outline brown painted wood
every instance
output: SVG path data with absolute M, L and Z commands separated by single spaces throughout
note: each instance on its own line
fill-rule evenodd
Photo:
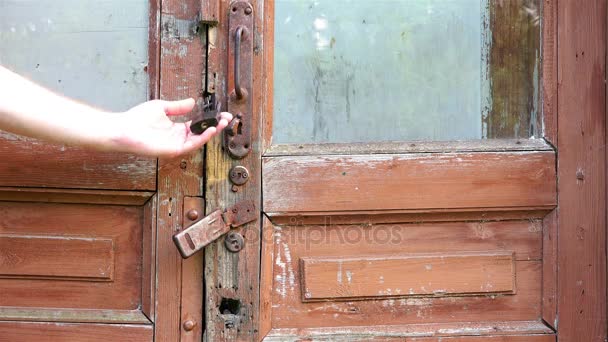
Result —
M 539 114 L 538 88 L 537 71 L 540 67 L 540 10 L 540 1 L 536 0 L 514 1 L 490 0 L 488 5 L 489 11 L 489 29 L 491 33 L 491 44 L 489 55 L 489 67 L 488 76 L 490 85 L 491 107 L 484 111 L 485 123 L 487 127 L 487 137 L 492 138 L 517 137 L 526 138 L 532 136 L 538 131 L 536 118 L 531 113 Z
M 263 168 L 264 180 L 264 207 L 266 212 L 298 212 L 339 210 L 385 210 L 412 209 L 518 207 L 541 206 L 552 207 L 556 203 L 554 154 L 550 152 L 519 152 L 515 153 L 470 153 L 372 156 L 320 156 L 264 158 Z
M 153 340 L 153 329 L 151 325 L 125 325 L 103 324 L 85 324 L 51 323 L 15 322 L 0 322 L 0 341 L 21 342 L 29 342 L 33 341 L 42 342 L 53 342 L 57 341 L 68 342 L 111 341 L 149 342 Z
M 506 322 L 496 321 L 476 323 L 472 322 L 450 323 L 438 323 L 395 325 L 380 325 L 371 330 L 367 327 L 349 327 L 347 332 L 344 328 L 302 329 L 273 329 L 264 341 L 300 341 L 311 336 L 320 340 L 344 340 L 367 341 L 371 340 L 410 341 L 414 339 L 426 339 L 444 341 L 442 340 L 476 338 L 492 341 L 511 338 L 518 342 L 524 337 L 530 337 L 529 341 L 535 342 L 539 341 L 554 341 L 555 337 L 549 329 L 541 323 L 536 321 L 518 321 Z
M 476 252 L 478 253 L 430 254 L 384 256 L 380 253 L 372 257 L 356 256 L 327 258 L 323 257 L 300 257 L 300 281 L 303 301 L 324 300 L 328 299 L 341 300 L 368 298 L 381 299 L 404 295 L 419 296 L 451 296 L 462 294 L 515 293 L 515 269 L 513 252 Z M 406 290 L 404 294 L 396 293 L 392 290 L 400 287 Z
M 143 191 L 96 190 L 64 189 L 30 188 L 8 187 L 0 187 L 0 201 L 27 202 L 69 203 L 94 204 L 133 205 L 142 205 L 148 201 L 154 194 L 153 192 Z
M 205 1 L 201 1 L 201 22 L 212 25 L 216 25 L 219 21 L 220 16 L 219 9 L 219 0 L 207 0 Z
M 261 221 L 257 221 L 232 230 L 245 236 L 245 247 L 238 253 L 231 253 L 225 249 L 223 238 L 205 248 L 205 320 L 206 324 L 205 339 L 209 341 L 224 340 L 258 340 L 259 328 L 259 310 L 260 230 Z M 251 153 L 242 160 L 233 160 L 222 149 L 220 139 L 207 144 L 206 154 L 206 209 L 208 213 L 219 208 L 225 209 L 241 200 L 253 200 L 257 208 L 261 208 L 260 201 L 261 185 L 260 170 L 261 147 L 257 143 L 253 144 Z M 226 96 L 233 90 L 226 88 L 233 78 L 228 73 L 228 63 L 234 63 L 228 57 L 228 15 L 230 0 L 220 0 L 220 23 L 210 31 L 209 64 L 209 73 L 216 73 L 219 83 L 215 90 L 216 94 L 223 102 L 222 108 L 230 109 Z M 259 141 L 260 133 L 262 98 L 267 95 L 263 92 L 261 80 L 256 76 L 261 74 L 263 62 L 263 55 L 255 51 L 253 65 L 253 86 L 248 91 L 253 103 L 254 113 L 246 113 L 245 124 L 251 127 L 252 141 Z M 263 41 L 263 1 L 250 1 L 253 6 L 254 30 L 250 36 L 254 38 L 254 46 L 259 50 Z M 232 186 L 228 178 L 229 170 L 236 165 L 241 165 L 247 168 L 252 176 L 245 185 L 238 187 L 237 193 L 231 190 Z M 220 312 L 221 303 L 223 298 L 237 300 L 241 303 L 238 315 Z
M 120 190 L 156 190 L 156 159 L 125 154 L 88 151 L 75 147 L 61 146 L 35 140 L 6 133 L 0 132 L 0 164 L 0 186 L 19 187 L 41 187 Z
M 189 292 L 187 286 L 200 287 L 200 275 L 182 272 L 182 259 L 172 240 L 172 235 L 183 228 L 183 201 L 185 196 L 201 196 L 203 185 L 203 160 L 201 151 L 197 151 L 181 158 L 159 160 L 158 173 L 158 192 L 157 217 L 158 223 L 156 260 L 157 264 L 155 307 L 155 341 L 180 341 L 182 334 L 182 317 L 192 317 L 197 321 L 196 312 L 187 312 L 184 308 L 188 307 L 185 302 L 190 300 L 181 294 Z M 160 71 L 160 87 L 159 98 L 166 100 L 174 100 L 192 97 L 200 104 L 200 94 L 203 83 L 204 43 L 203 30 L 196 30 L 199 20 L 201 4 L 199 0 L 162 0 L 160 18 L 161 36 Z
M 35 244 L 23 245 L 20 251 L 16 251 L 17 258 L 24 258 L 23 252 L 48 259 L 39 261 L 41 266 L 54 266 L 47 273 L 58 272 L 52 275 L 83 276 L 88 274 L 99 277 L 95 270 L 91 270 L 87 273 L 77 273 L 77 262 L 84 266 L 96 264 L 101 267 L 111 262 L 107 247 L 108 241 L 112 243 L 113 264 L 112 281 L 92 282 L 93 279 L 64 278 L 60 281 L 51 279 L 41 279 L 33 280 L 28 277 L 5 279 L 0 278 L 0 307 L 32 308 L 97 309 L 132 310 L 138 309 L 141 303 L 142 259 L 142 209 L 138 207 L 85 205 L 81 204 L 57 204 L 10 202 L 0 202 L 0 235 L 5 236 L 35 236 L 39 238 Z M 89 254 L 98 252 L 87 249 L 95 245 L 86 243 L 82 240 L 99 241 L 106 258 L 95 263 L 95 257 Z M 52 239 L 65 242 L 72 238 L 74 242 L 65 244 L 65 248 L 72 248 L 73 252 L 65 256 L 58 252 L 54 252 L 47 249 L 60 247 L 52 244 Z M 16 264 L 14 254 L 8 258 L 8 265 Z M 86 249 L 80 251 L 73 249 L 75 243 Z M 64 270 L 55 268 L 59 266 L 66 266 Z M 69 261 L 69 256 L 77 259 Z M 41 251 L 34 250 L 41 247 Z
M 454 141 L 419 141 L 403 143 L 404 142 L 385 142 L 351 143 L 347 144 L 333 143 L 307 144 L 276 144 L 267 149 L 264 154 L 265 157 L 284 156 L 329 155 L 346 155 L 389 154 L 412 153 L 423 153 L 472 152 L 504 152 L 527 151 L 551 151 L 554 149 L 542 139 L 488 139 L 486 140 Z
M 579 2 L 561 1 L 557 2 L 558 12 L 558 149 L 559 153 L 558 168 L 559 208 L 558 227 L 558 340 L 563 341 L 604 341 L 607 335 L 606 312 L 606 149 L 606 50 L 607 5 L 605 0 L 587 2 L 583 7 Z
M 183 261 L 182 266 L 183 277 L 182 278 L 182 303 L 181 318 L 182 324 L 181 337 L 180 341 L 187 341 L 200 342 L 204 331 L 203 314 L 204 307 L 203 298 L 204 287 L 202 282 L 203 276 L 204 253 L 200 252 Z M 200 197 L 185 197 L 183 206 L 182 227 L 187 228 L 203 217 L 204 209 L 204 199 Z M 188 213 L 193 210 L 197 212 L 198 219 L 192 220 L 188 217 Z
M 540 317 L 541 301 L 541 254 L 542 230 L 540 222 L 516 221 L 477 223 L 472 222 L 411 224 L 359 225 L 284 226 L 278 227 L 266 226 L 263 241 L 265 251 L 268 243 L 273 246 L 271 299 L 272 329 L 291 327 L 296 328 L 318 328 L 331 326 L 366 326 L 370 329 L 376 330 L 374 325 L 453 322 L 470 322 L 510 320 L 536 320 Z M 302 268 L 298 261 L 302 258 L 342 259 L 392 256 L 410 253 L 433 253 L 446 256 L 465 251 L 472 254 L 515 251 L 517 292 L 513 295 L 467 296 L 441 296 L 430 298 L 408 298 L 409 288 L 391 288 L 390 293 L 398 296 L 386 300 L 303 302 L 299 279 Z M 330 291 L 338 278 L 329 276 L 327 287 Z M 382 272 L 381 268 L 369 272 Z
M 445 341 L 454 342 L 478 342 L 482 341 L 499 342 L 552 342 L 556 341 L 556 335 L 521 335 L 519 336 L 474 336 L 452 337 L 446 337 L 438 338 L 434 337 L 414 338 L 409 338 L 405 341 L 410 342 L 441 342 Z
M 542 316 L 543 320 L 550 326 L 556 330 L 557 324 L 557 263 L 558 254 L 557 243 L 557 210 L 554 210 L 545 217 L 542 224 L 543 228 L 543 244 L 542 251 L 543 267 Z
M 115 263 L 112 238 L 87 238 L 56 236 L 51 237 L 36 235 L 24 235 L 20 234 L 10 235 L 0 234 L 0 278 L 11 278 L 60 279 L 64 280 L 77 279 L 88 281 L 113 281 L 114 263 Z
M 153 196 L 143 207 L 143 218 L 142 265 L 142 304 L 141 309 L 148 319 L 153 321 L 155 317 L 156 275 L 156 246 L 157 222 L 157 196 Z
M 0 316 L 3 321 L 47 322 L 89 323 L 134 324 L 149 324 L 151 323 L 147 316 L 139 309 L 131 310 L 114 310 L 92 309 L 72 309 L 50 308 L 26 308 L 2 307 L 0 310 Z

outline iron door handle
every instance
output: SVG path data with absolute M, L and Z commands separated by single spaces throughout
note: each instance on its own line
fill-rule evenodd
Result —
M 247 28 L 241 25 L 236 28 L 235 33 L 235 38 L 234 67 L 234 80 L 235 90 L 236 99 L 240 100 L 247 96 L 247 92 L 246 89 L 242 88 L 240 82 L 240 75 L 241 53 L 241 43 L 244 34 L 247 34 Z

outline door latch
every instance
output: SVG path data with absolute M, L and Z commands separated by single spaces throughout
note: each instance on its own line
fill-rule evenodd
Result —
M 202 111 L 198 113 L 198 115 L 194 117 L 190 126 L 191 132 L 198 135 L 202 134 L 206 129 L 210 127 L 214 127 L 218 125 L 218 116 L 220 113 L 221 105 L 220 101 L 216 101 L 216 94 L 210 94 L 204 98 L 204 102 L 202 107 Z
M 235 228 L 256 220 L 259 217 L 253 201 L 242 201 L 224 211 L 219 209 L 182 231 L 174 235 L 173 239 L 179 251 L 183 258 L 187 258 L 228 232 L 231 228 Z

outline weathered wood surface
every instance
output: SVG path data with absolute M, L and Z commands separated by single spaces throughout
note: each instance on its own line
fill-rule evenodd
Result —
M 500 0 L 489 0 L 489 30 L 491 34 L 489 53 L 488 73 L 490 92 L 489 108 L 483 108 L 487 138 L 493 138 L 530 137 L 540 132 L 538 116 L 540 115 L 539 86 L 541 23 L 540 24 L 541 5 L 539 0 L 506 1 Z
M 39 239 L 30 239 L 28 244 L 16 250 L 19 246 L 13 245 L 8 247 L 9 254 L 2 253 L 0 274 L 11 270 L 11 279 L 0 278 L 0 306 L 22 308 L 64 308 L 134 310 L 139 308 L 141 303 L 142 259 L 142 207 L 112 206 L 96 206 L 77 204 L 51 204 L 12 202 L 0 202 L 0 231 L 3 237 L 7 236 L 23 238 L 36 235 Z M 101 277 L 99 268 L 91 269 L 92 265 L 109 265 L 114 269 L 112 274 L 105 274 L 102 282 L 91 281 L 90 276 Z M 33 267 L 39 276 L 62 276 L 62 281 L 43 279 L 31 280 Z M 97 251 L 88 249 L 101 240 L 104 253 L 92 258 L 86 257 Z M 40 264 L 25 265 L 29 260 Z M 52 267 L 46 271 L 38 268 L 45 266 Z M 58 250 L 64 242 L 65 249 Z M 82 245 L 79 250 L 74 244 Z
M 402 295 L 421 296 L 451 296 L 464 294 L 515 293 L 515 268 L 513 252 L 464 253 L 442 254 L 384 255 L 380 253 L 374 256 L 320 257 L 300 257 L 300 280 L 303 301 L 324 300 L 342 300 L 368 298 L 390 298 Z M 404 294 L 391 292 L 397 288 L 406 289 Z
M 563 341 L 605 341 L 607 334 L 606 265 L 606 92 L 607 4 L 605 0 L 587 2 L 582 7 L 580 2 L 566 1 L 558 2 L 558 126 L 558 186 L 559 190 L 558 239 L 558 340 Z
M 95 204 L 128 205 L 144 205 L 155 193 L 146 191 L 96 190 L 67 189 L 45 188 L 30 188 L 8 187 L 0 187 L 0 201 L 52 203 Z
M 112 281 L 115 263 L 113 240 L 108 238 L 101 237 L 89 238 L 83 238 L 72 236 L 47 236 L 20 234 L 12 234 L 8 235 L 0 233 L 0 278 L 27 278 L 64 280 L 107 281 Z
M 272 246 L 272 257 L 266 256 L 262 269 L 272 266 L 272 274 L 265 270 L 262 277 L 264 305 L 263 317 L 272 317 L 271 330 L 282 328 L 317 328 L 333 326 L 365 326 L 374 331 L 383 329 L 374 326 L 410 324 L 417 323 L 474 322 L 510 320 L 536 320 L 540 317 L 541 303 L 541 254 L 542 232 L 541 221 L 521 221 L 402 224 L 367 225 L 363 224 L 353 225 L 273 226 L 267 222 L 265 226 L 263 245 L 264 252 Z M 300 258 L 314 258 L 339 259 L 392 257 L 412 253 L 429 253 L 446 256 L 465 252 L 473 254 L 494 253 L 515 253 L 516 295 L 478 295 L 460 296 L 456 294 L 448 294 L 430 297 L 411 296 L 408 288 L 396 287 L 384 290 L 379 295 L 390 297 L 383 300 L 302 302 L 302 267 L 298 263 Z M 398 276 L 399 271 L 380 269 L 369 269 L 370 273 L 385 272 L 384 280 Z M 327 277 L 327 291 L 331 291 L 338 279 L 337 273 L 332 277 Z M 437 280 L 432 286 L 442 286 L 452 281 L 454 277 Z M 348 280 L 343 263 L 342 279 L 345 284 Z M 408 277 L 412 273 L 402 272 Z
M 557 13 L 557 1 L 545 0 L 542 4 L 542 38 L 541 47 L 542 60 L 541 64 L 542 70 L 542 77 L 541 81 L 542 89 L 542 136 L 550 143 L 554 146 L 557 146 L 557 88 L 558 78 L 557 43 L 557 27 L 558 22 Z
M 396 326 L 384 325 L 376 326 L 374 330 L 370 330 L 369 327 L 350 327 L 346 332 L 344 328 L 302 329 L 274 329 L 264 341 L 279 341 L 284 342 L 299 341 L 312 336 L 314 340 L 327 341 L 343 340 L 356 341 L 413 341 L 436 342 L 446 341 L 463 342 L 493 341 L 500 342 L 543 342 L 556 341 L 552 331 L 540 322 L 534 321 L 521 321 L 505 322 L 497 321 L 477 323 L 468 322 L 464 323 L 447 323 L 413 324 Z
M 154 331 L 152 325 L 136 325 L 106 324 L 46 323 L 22 322 L 0 322 L 0 341 L 21 342 L 29 342 L 33 341 L 42 342 L 54 342 L 58 341 L 67 342 L 108 341 L 152 342 L 154 338 Z
M 540 206 L 553 207 L 556 203 L 555 174 L 555 157 L 553 152 L 507 152 L 503 153 L 469 153 L 409 155 L 361 156 L 320 156 L 264 158 L 263 166 L 264 182 L 263 194 L 265 211 L 271 214 L 285 212 L 382 210 L 403 210 L 457 208 L 536 207 Z
M 118 324 L 122 323 L 129 324 L 149 324 L 151 323 L 147 316 L 139 309 L 129 310 L 80 309 L 42 308 L 28 308 L 2 307 L 0 310 L 0 316 L 3 321 L 45 322 L 91 323 L 103 323 Z
M 238 253 L 231 253 L 225 249 L 223 238 L 205 248 L 205 318 L 206 326 L 205 341 L 230 340 L 257 340 L 259 332 L 259 310 L 260 228 L 261 222 L 259 220 L 233 230 L 245 236 L 245 247 Z M 261 208 L 260 202 L 261 184 L 261 147 L 259 143 L 261 118 L 264 93 L 261 84 L 261 67 L 265 62 L 259 52 L 263 42 L 263 1 L 251 1 L 255 21 L 254 30 L 248 37 L 254 37 L 253 86 L 248 91 L 253 103 L 253 113 L 245 113 L 244 125 L 250 125 L 253 143 L 251 153 L 242 160 L 233 160 L 222 150 L 220 139 L 207 144 L 206 169 L 206 211 L 210 212 L 219 208 L 226 208 L 242 200 L 248 199 L 254 201 L 257 208 Z M 220 0 L 220 23 L 210 31 L 209 50 L 209 74 L 215 73 L 220 81 L 215 88 L 216 95 L 224 102 L 222 107 L 231 110 L 231 103 L 226 100 L 232 89 L 227 88 L 233 79 L 228 73 L 228 64 L 234 60 L 229 57 L 228 45 L 231 38 L 228 34 L 228 17 L 230 1 Z M 236 165 L 246 166 L 251 176 L 246 184 L 238 188 L 238 192 L 233 192 L 228 178 L 229 170 Z M 219 312 L 223 298 L 237 300 L 240 304 L 239 310 Z
M 128 154 L 88 151 L 81 148 L 56 145 L 7 133 L 0 131 L 0 186 L 27 187 L 42 187 L 115 190 L 156 190 L 156 159 Z
M 187 312 L 184 301 L 189 301 L 181 294 L 198 289 L 202 291 L 201 274 L 194 272 L 183 273 L 183 261 L 172 240 L 172 236 L 183 228 L 183 202 L 185 196 L 202 196 L 203 186 L 203 160 L 201 151 L 197 151 L 181 158 L 159 160 L 158 172 L 157 237 L 156 265 L 157 273 L 155 281 L 157 291 L 155 298 L 155 339 L 159 341 L 179 341 L 200 340 L 203 328 L 202 317 L 198 316 L 199 309 L 195 312 Z M 199 26 L 199 13 L 201 5 L 200 0 L 162 0 L 159 7 L 160 33 L 161 38 L 159 55 L 160 71 L 159 96 L 165 100 L 175 100 L 191 97 L 197 99 L 197 104 L 201 104 L 200 97 L 203 81 L 204 57 L 203 31 Z M 182 317 L 187 317 L 195 323 L 192 330 L 186 331 L 183 327 Z

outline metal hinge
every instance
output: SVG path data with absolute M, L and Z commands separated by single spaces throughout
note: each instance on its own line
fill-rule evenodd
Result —
M 188 258 L 232 229 L 256 220 L 259 214 L 256 209 L 253 201 L 241 201 L 225 211 L 219 209 L 182 231 L 172 237 L 179 251 L 183 258 Z

